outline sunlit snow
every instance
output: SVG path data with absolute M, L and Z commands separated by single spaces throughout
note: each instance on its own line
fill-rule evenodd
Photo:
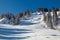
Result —
M 4 24 L 0 24 L 0 40 L 60 40 L 60 31 L 58 30 L 50 29 L 46 27 L 48 26 L 44 23 L 43 19 L 43 17 L 44 19 L 43 14 L 39 14 L 37 11 L 37 13 L 33 13 L 31 16 L 27 17 L 25 18 L 27 19 L 21 20 L 21 24 L 19 25 L 14 25 Z M 0 23 L 4 22 L 8 19 L 4 19 L 4 18 L 0 20 Z M 4 20 L 4 21 L 3 22 L 3 20 Z

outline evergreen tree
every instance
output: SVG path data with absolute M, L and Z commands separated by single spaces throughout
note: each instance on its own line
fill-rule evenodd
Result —
M 6 13 L 8 14 L 5 14 L 5 16 L 11 23 L 9 24 L 14 24 L 15 20 L 15 18 L 14 14 L 10 13 Z
M 14 25 L 15 23 L 15 19 L 13 18 L 11 18 L 10 22 L 12 23 L 9 23 Z
M 37 10 L 38 12 L 42 12 L 43 10 L 43 8 L 38 8 Z
M 46 14 L 44 12 L 43 16 L 44 14 L 44 22 L 46 22 Z
M 15 25 L 18 25 L 20 22 L 18 15 L 16 18 L 15 16 Z
M 48 11 L 48 25 L 51 29 L 55 29 L 54 28 L 52 24 L 52 17 L 50 11 Z
M 48 8 L 44 8 L 44 12 L 48 12 Z
M 10 20 L 12 18 L 14 18 L 14 14 L 10 13 L 6 13 L 8 14 L 4 14 L 6 15 L 4 16 Z
M 56 27 L 58 19 L 57 13 L 56 9 L 52 9 L 54 10 L 52 11 L 53 13 L 52 21 L 53 19 L 52 23 L 53 21 L 53 27 Z
M 0 19 L 4 18 L 3 17 L 3 14 L 0 14 Z
M 27 10 L 26 13 L 26 15 L 29 15 L 33 13 L 33 10 Z

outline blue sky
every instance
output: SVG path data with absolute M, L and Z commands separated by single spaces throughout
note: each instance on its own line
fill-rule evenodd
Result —
M 38 10 L 36 9 L 41 7 L 44 8 L 50 8 L 54 7 L 59 8 L 60 6 L 60 0 L 0 0 L 0 13 L 4 13 L 11 12 L 15 14 L 16 13 L 18 13 L 24 11 L 28 9 L 31 9 L 35 11 L 36 10 Z

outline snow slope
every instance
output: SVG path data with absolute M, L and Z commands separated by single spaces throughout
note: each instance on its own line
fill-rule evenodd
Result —
M 3 18 L 0 20 L 0 24 L 9 24 L 10 22 L 7 18 Z
M 21 20 L 21 25 L 14 25 L 4 24 L 0 24 L 0 40 L 60 40 L 60 31 L 59 30 L 55 30 L 47 28 L 47 27 L 43 20 L 43 14 L 40 13 L 40 15 L 37 11 L 37 13 L 34 13 L 30 16 L 29 16 L 23 20 Z

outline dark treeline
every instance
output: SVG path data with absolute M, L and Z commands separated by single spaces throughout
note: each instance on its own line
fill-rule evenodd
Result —
M 52 9 L 44 8 L 38 8 L 37 11 L 40 12 L 40 11 L 44 12 L 48 12 L 49 10 L 51 13 L 54 8 L 57 12 L 58 10 L 59 12 L 60 8 L 55 8 L 53 7 Z
M 5 14 L 0 13 L 2 14 L 0 14 L 0 19 L 4 18 L 8 18 L 6 19 L 10 20 L 11 24 L 19 25 L 18 24 L 20 23 L 20 19 L 22 19 L 29 15 L 33 13 L 33 11 L 32 10 L 28 10 L 20 13 L 17 13 L 15 16 L 14 14 L 9 12 Z

